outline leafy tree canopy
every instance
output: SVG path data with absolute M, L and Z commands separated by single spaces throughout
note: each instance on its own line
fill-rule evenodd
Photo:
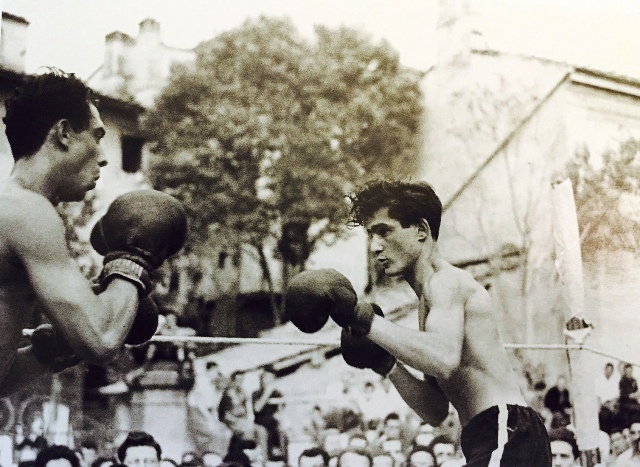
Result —
M 154 187 L 168 192 L 184 202 L 190 214 L 191 246 L 204 243 L 214 234 L 216 241 L 236 246 L 239 242 L 260 245 L 270 235 L 282 235 L 272 231 L 274 225 L 292 220 L 308 224 L 323 220 L 325 227 L 311 242 L 329 232 L 338 232 L 346 219 L 345 193 L 366 179 L 375 176 L 402 176 L 412 174 L 418 154 L 418 133 L 422 113 L 419 73 L 401 66 L 398 55 L 386 42 L 375 43 L 363 33 L 347 28 L 315 27 L 315 42 L 303 39 L 288 19 L 259 17 L 199 45 L 195 64 L 176 67 L 146 122 L 154 154 L 150 177 Z
M 606 249 L 625 249 L 637 252 L 640 245 L 640 140 L 630 138 L 620 144 L 617 150 L 606 151 L 601 157 L 595 157 L 585 147 L 577 152 L 575 158 L 568 164 L 568 171 L 574 187 L 582 243 L 585 250 L 590 251 Z

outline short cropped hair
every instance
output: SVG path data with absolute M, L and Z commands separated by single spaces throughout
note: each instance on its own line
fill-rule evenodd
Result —
M 154 448 L 156 452 L 158 461 L 162 456 L 162 449 L 153 436 L 143 431 L 131 431 L 122 444 L 117 448 L 117 457 L 120 462 L 124 462 L 127 452 L 130 447 L 145 446 L 149 446 Z
M 23 157 L 35 154 L 43 145 L 49 132 L 56 122 L 66 118 L 74 131 L 79 132 L 89 129 L 91 116 L 90 103 L 96 105 L 97 101 L 93 97 L 93 91 L 83 82 L 73 74 L 52 68 L 47 73 L 43 74 L 26 76 L 21 84 L 5 102 L 6 113 L 4 119 L 6 136 L 11 148 L 13 156 L 16 161 Z
M 368 182 L 355 193 L 348 196 L 352 203 L 349 222 L 350 226 L 364 225 L 379 209 L 388 208 L 390 217 L 397 220 L 404 228 L 414 225 L 418 225 L 421 220 L 425 219 L 429 226 L 432 238 L 437 241 L 440 228 L 442 212 L 442 203 L 431 186 L 425 182 L 411 182 L 374 180 Z
M 312 447 L 302 451 L 298 458 L 298 465 L 301 457 L 314 458 L 320 456 L 322 457 L 323 463 L 325 467 L 329 465 L 330 457 L 326 450 L 319 447 Z
M 337 467 L 342 467 L 342 464 L 341 464 L 343 456 L 348 453 L 352 453 L 367 458 L 369 462 L 369 466 L 371 466 L 373 461 L 372 455 L 368 450 L 354 447 L 350 447 L 343 451 L 338 455 Z
M 78 457 L 75 452 L 68 447 L 63 445 L 52 445 L 41 450 L 34 461 L 34 467 L 46 467 L 47 463 L 53 460 L 62 459 L 68 460 L 72 467 L 80 467 L 80 462 Z
M 565 442 L 571 446 L 574 459 L 577 459 L 580 455 L 580 453 L 574 433 L 570 430 L 566 428 L 558 428 L 549 430 L 549 436 L 550 442 L 557 441 L 561 441 Z

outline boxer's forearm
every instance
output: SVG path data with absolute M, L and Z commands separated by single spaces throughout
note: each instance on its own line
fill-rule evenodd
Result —
M 76 317 L 70 316 L 62 325 L 71 345 L 85 360 L 96 363 L 103 363 L 111 360 L 120 350 L 137 312 L 139 302 L 138 295 L 138 290 L 134 284 L 128 281 L 117 278 L 110 282 L 106 290 L 99 295 L 92 295 L 92 299 L 97 302 L 93 307 L 88 304 L 92 312 L 88 316 L 76 315 Z
M 432 332 L 418 331 L 398 325 L 381 317 L 377 316 L 373 320 L 371 330 L 367 337 L 406 364 L 422 373 L 432 375 L 439 378 L 447 379 L 450 375 L 459 365 L 461 357 L 461 346 L 455 343 L 457 339 L 447 339 L 437 333 Z
M 12 365 L 0 385 L 0 398 L 8 396 L 25 387 L 33 384 L 35 380 L 52 372 L 48 368 L 37 360 L 31 350 L 31 346 L 20 348 Z
M 441 424 L 448 414 L 449 402 L 446 396 L 440 387 L 435 382 L 429 381 L 424 381 L 413 376 L 402 364 L 398 363 L 388 376 L 405 402 L 425 421 L 434 426 Z

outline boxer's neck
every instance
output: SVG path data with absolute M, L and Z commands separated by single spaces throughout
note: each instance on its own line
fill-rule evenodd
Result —
M 54 204 L 57 204 L 57 188 L 55 172 L 49 159 L 44 155 L 38 153 L 18 159 L 15 163 L 10 176 L 10 181 L 21 188 L 35 192 L 42 195 Z

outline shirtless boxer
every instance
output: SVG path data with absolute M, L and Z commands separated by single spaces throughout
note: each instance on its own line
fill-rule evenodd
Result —
M 542 420 L 534 410 L 527 407 L 497 330 L 488 292 L 467 272 L 451 265 L 440 256 L 436 244 L 439 232 L 442 209 L 440 200 L 427 183 L 373 181 L 352 197 L 352 224 L 364 226 L 369 236 L 371 252 L 387 274 L 404 278 L 419 297 L 418 330 L 413 330 L 384 319 L 378 305 L 358 302 L 349 280 L 334 270 L 305 271 L 292 279 L 285 298 L 286 311 L 296 325 L 305 332 L 314 332 L 326 322 L 328 313 L 342 328 L 342 352 L 346 362 L 360 368 L 371 368 L 390 379 L 409 406 L 428 423 L 437 426 L 447 417 L 449 402 L 457 409 L 463 428 L 461 442 L 467 465 L 540 466 L 552 465 L 548 436 Z M 407 366 L 424 373 L 424 379 L 418 378 L 407 370 Z
M 54 70 L 45 74 L 28 77 L 6 102 L 6 133 L 15 162 L 10 178 L 0 186 L 0 327 L 2 331 L 0 342 L 0 397 L 8 395 L 23 387 L 41 375 L 77 364 L 81 358 L 98 364 L 108 361 L 119 351 L 138 319 L 138 308 L 148 294 L 150 272 L 183 244 L 186 219 L 178 206 L 173 222 L 177 229 L 170 231 L 160 226 L 154 238 L 141 238 L 149 229 L 140 229 L 138 224 L 147 216 L 157 216 L 154 208 L 166 209 L 165 203 L 173 205 L 178 201 L 149 189 L 142 194 L 127 195 L 113 205 L 97 225 L 99 234 L 92 235 L 92 244 L 106 259 L 98 282 L 93 289 L 71 257 L 66 246 L 64 224 L 53 206 L 66 201 L 82 201 L 87 191 L 95 188 L 102 167 L 107 163 L 100 143 L 105 134 L 105 128 L 88 87 L 74 76 Z M 33 333 L 30 346 L 19 348 L 23 329 L 31 322 L 36 304 L 50 323 L 40 326 Z M 133 196 L 138 205 L 143 197 L 145 208 L 135 219 L 123 219 Z M 145 330 L 149 339 L 155 328 L 143 318 L 140 326 L 150 328 Z

